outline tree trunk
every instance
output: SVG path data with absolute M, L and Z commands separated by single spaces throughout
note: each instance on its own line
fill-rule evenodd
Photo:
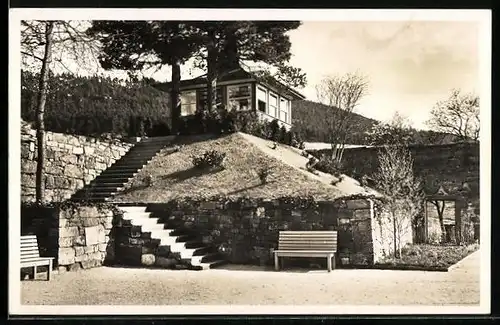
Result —
M 44 113 L 47 95 L 49 67 L 52 56 L 52 36 L 54 22 L 50 21 L 46 23 L 45 34 L 45 44 L 44 55 L 39 80 L 39 86 L 37 102 L 36 119 L 36 124 L 37 128 L 36 132 L 37 146 L 37 158 L 36 181 L 36 202 L 42 203 L 44 199 L 44 186 L 43 182 L 44 168 L 45 155 Z
M 215 44 L 216 41 L 215 36 L 215 31 L 211 29 L 208 33 L 209 42 L 207 48 L 207 112 L 215 111 L 216 107 L 216 102 L 217 98 L 216 94 L 217 72 L 217 50 Z
M 394 255 L 397 259 L 399 257 L 398 254 L 397 240 L 397 236 L 396 221 L 395 214 L 392 210 L 391 215 L 392 213 L 393 225 L 393 241 Z
M 441 209 L 438 209 L 438 215 L 441 231 L 441 240 L 443 243 L 446 242 L 446 229 L 444 223 L 444 218 L 443 214 L 444 214 L 445 203 L 443 200 Z
M 172 84 L 171 93 L 172 121 L 172 126 L 171 128 L 172 134 L 178 134 L 181 114 L 181 109 L 180 86 L 181 76 L 180 65 L 179 60 L 173 59 L 171 64 L 172 70 Z
M 225 38 L 222 56 L 221 60 L 218 65 L 221 73 L 225 73 L 229 71 L 237 69 L 240 67 L 239 62 L 238 51 L 238 47 L 237 40 L 235 34 L 237 29 L 230 29 L 227 34 Z
M 441 234 L 441 241 L 443 244 L 446 240 L 446 229 L 444 223 L 444 217 L 445 201 L 442 201 L 442 206 L 438 205 L 440 201 L 433 201 L 433 203 L 436 207 L 438 216 L 438 219 L 440 224 Z

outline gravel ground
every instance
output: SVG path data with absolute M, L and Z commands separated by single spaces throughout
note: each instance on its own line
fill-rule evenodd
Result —
M 335 270 L 331 273 L 321 270 L 287 270 L 278 272 L 258 267 L 231 265 L 209 271 L 182 271 L 103 267 L 84 271 L 55 274 L 51 281 L 22 281 L 21 288 L 22 304 L 47 305 L 224 305 L 228 304 L 243 305 L 354 305 L 358 304 L 369 305 L 472 305 L 479 304 L 479 250 L 463 260 L 459 266 L 448 272 L 399 271 L 385 270 Z

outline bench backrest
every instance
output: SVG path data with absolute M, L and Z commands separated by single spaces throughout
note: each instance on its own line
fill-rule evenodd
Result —
M 337 231 L 280 231 L 278 247 L 279 250 L 292 250 L 315 251 L 324 251 L 337 252 Z
M 39 251 L 37 239 L 36 235 L 29 235 L 25 236 L 21 236 L 21 262 L 24 260 L 35 259 L 40 257 L 39 255 Z

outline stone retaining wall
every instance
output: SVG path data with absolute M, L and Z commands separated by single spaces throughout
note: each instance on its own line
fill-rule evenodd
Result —
M 106 262 L 112 263 L 114 256 L 114 241 L 112 233 L 113 210 L 109 208 L 85 207 L 74 207 L 60 208 L 32 206 L 24 206 L 21 211 L 22 215 L 22 235 L 33 234 L 37 235 L 41 256 L 56 257 L 55 267 L 59 267 L 60 271 L 92 268 L 99 266 Z
M 345 202 L 321 202 L 307 207 L 299 206 L 279 200 L 242 200 L 235 202 L 213 201 L 204 202 L 188 201 L 175 201 L 164 204 L 148 204 L 148 210 L 170 227 L 184 227 L 196 230 L 201 236 L 204 243 L 216 245 L 231 263 L 265 265 L 272 264 L 272 251 L 277 248 L 279 230 L 338 230 L 338 257 L 348 258 L 350 264 L 370 264 L 374 262 L 371 223 L 371 213 L 369 200 L 359 199 Z M 135 253 L 135 264 L 140 263 L 140 254 L 149 254 L 148 249 L 141 248 L 154 243 L 151 239 L 144 241 L 140 234 L 132 232 L 129 241 L 121 240 L 120 248 L 124 252 L 119 254 L 117 249 L 117 258 L 129 251 Z M 137 238 L 132 245 L 131 240 Z M 305 259 L 297 259 L 299 263 Z M 319 259 L 318 263 L 325 262 Z
M 134 145 L 118 141 L 105 141 L 87 137 L 50 132 L 46 132 L 46 155 L 44 179 L 45 189 L 45 201 L 62 201 L 68 198 L 79 189 L 88 183 L 122 156 Z M 37 161 L 36 131 L 27 124 L 23 123 L 21 130 L 21 199 L 25 202 L 31 202 L 35 200 L 35 186 Z
M 467 182 L 471 188 L 473 196 L 479 197 L 479 144 L 475 143 L 455 143 L 457 144 L 435 145 L 414 145 L 409 147 L 414 161 L 414 171 L 416 176 L 421 177 L 424 182 L 426 190 L 428 194 L 434 194 L 442 184 L 447 191 L 452 191 L 461 187 L 463 182 Z M 346 173 L 357 179 L 361 179 L 363 175 L 372 175 L 377 171 L 378 165 L 378 148 L 374 147 L 360 147 L 358 148 L 346 148 L 343 155 L 343 162 Z M 310 152 L 316 156 L 327 155 L 331 155 L 331 149 L 318 150 Z

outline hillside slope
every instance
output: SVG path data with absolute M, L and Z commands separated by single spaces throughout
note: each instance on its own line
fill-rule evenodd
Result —
M 328 134 L 327 134 L 329 117 L 334 116 L 340 109 L 308 100 L 299 100 L 292 103 L 292 123 L 294 127 L 303 137 L 307 142 L 328 142 Z M 352 144 L 366 144 L 365 137 L 365 133 L 370 130 L 377 121 L 363 116 L 356 113 L 352 113 L 351 121 L 352 125 L 352 131 L 348 136 L 347 143 Z
M 315 175 L 303 169 L 308 159 L 300 155 L 300 150 L 280 144 L 275 150 L 270 147 L 273 142 L 242 133 L 237 133 L 221 137 L 179 137 L 175 143 L 180 146 L 180 150 L 175 151 L 170 148 L 164 149 L 133 179 L 129 188 L 114 198 L 120 202 L 164 202 L 181 197 L 200 198 L 206 198 L 221 195 L 229 197 L 240 197 L 277 198 L 287 196 L 312 196 L 319 200 L 328 200 L 360 194 L 371 195 L 380 195 L 373 190 L 361 187 L 356 180 L 346 177 L 334 186 L 330 182 L 336 178 L 332 175 L 321 173 Z M 193 168 L 192 157 L 201 155 L 208 150 L 215 150 L 226 153 L 224 164 L 224 169 L 211 172 L 203 171 Z M 267 184 L 261 184 L 258 174 L 259 169 L 265 167 L 273 170 Z

